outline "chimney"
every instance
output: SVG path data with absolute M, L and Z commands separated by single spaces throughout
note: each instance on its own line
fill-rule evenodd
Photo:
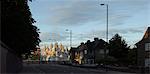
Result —
M 87 43 L 90 43 L 90 40 L 88 40 Z
M 94 41 L 98 41 L 98 38 L 94 38 Z
M 84 42 L 82 42 L 81 45 L 84 45 Z

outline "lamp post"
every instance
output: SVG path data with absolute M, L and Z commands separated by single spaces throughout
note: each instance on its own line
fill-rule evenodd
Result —
M 108 4 L 99 4 L 102 6 L 106 5 L 106 9 L 107 13 L 106 18 L 106 41 L 108 44 Z M 105 61 L 104 65 L 106 68 L 106 64 L 107 54 L 106 50 L 107 52 L 107 47 L 108 47 L 106 43 L 106 47 L 104 51 L 104 57 Z M 107 72 L 107 69 L 106 70 Z
M 65 30 L 70 32 L 70 50 L 72 46 L 72 30 L 67 29 Z
M 101 6 L 106 5 L 107 9 L 107 13 L 106 18 L 107 16 L 106 21 L 106 42 L 108 42 L 108 4 L 100 4 Z

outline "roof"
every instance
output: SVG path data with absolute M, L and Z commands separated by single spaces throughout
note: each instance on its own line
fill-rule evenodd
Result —
M 70 51 L 77 51 L 79 49 L 75 47 L 71 47 Z
M 147 38 L 150 37 L 150 27 L 148 27 L 147 31 L 145 33 L 143 38 Z
M 141 40 L 137 43 L 136 44 L 136 45 L 140 43 L 146 42 L 150 42 L 150 28 L 149 26 L 145 32 L 144 36 L 143 36 L 142 40 Z

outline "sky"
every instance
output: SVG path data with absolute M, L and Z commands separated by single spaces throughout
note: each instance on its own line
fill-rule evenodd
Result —
M 72 32 L 72 46 L 74 47 L 79 46 L 81 42 L 85 42 L 89 40 L 93 41 L 95 36 L 97 38 L 106 40 L 106 8 L 107 10 L 106 5 L 107 3 L 108 5 L 108 30 L 109 28 L 108 34 L 109 32 L 108 38 L 110 39 L 117 33 L 123 37 L 129 45 L 133 47 L 135 43 L 136 43 L 141 40 L 148 26 L 149 28 L 150 26 L 150 0 L 32 0 L 32 2 L 29 2 L 29 5 L 32 16 L 36 21 L 35 25 L 40 29 L 40 39 L 43 41 L 39 44 L 42 45 L 47 44 L 54 43 L 56 42 L 61 43 L 66 46 L 69 46 L 70 32 L 71 30 Z M 104 6 L 99 5 L 101 4 L 105 4 Z M 67 32 L 66 28 L 67 29 L 69 30 Z

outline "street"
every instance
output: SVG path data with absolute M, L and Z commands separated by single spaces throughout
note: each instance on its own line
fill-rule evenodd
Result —
M 23 68 L 19 74 L 26 74 L 33 73 L 31 74 L 35 73 L 38 74 L 36 73 L 41 74 L 60 74 L 58 73 L 63 74 L 85 74 L 83 73 L 88 74 L 136 74 L 134 73 L 128 73 L 113 71 L 109 71 L 105 72 L 105 70 L 99 69 L 84 68 L 75 67 L 63 65 L 55 64 L 23 64 Z

